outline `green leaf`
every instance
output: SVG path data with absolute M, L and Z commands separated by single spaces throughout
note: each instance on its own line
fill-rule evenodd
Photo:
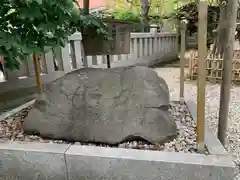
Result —
M 8 52 L 11 48 L 11 44 L 10 43 L 6 43 L 5 46 L 5 47 Z
M 35 1 L 39 4 L 42 4 L 43 2 L 43 0 L 33 0 Z
M 17 59 L 27 59 L 24 57 L 29 56 L 33 53 L 40 53 L 58 45 L 65 46 L 67 37 L 78 30 L 87 29 L 85 33 L 91 33 L 92 36 L 105 37 L 107 33 L 106 27 L 98 16 L 90 14 L 91 15 L 84 15 L 75 3 L 75 0 L 2 0 L 5 2 L 1 4 L 0 13 L 0 54 L 4 55 L 7 66 L 6 67 L 10 69 L 19 68 L 19 63 Z

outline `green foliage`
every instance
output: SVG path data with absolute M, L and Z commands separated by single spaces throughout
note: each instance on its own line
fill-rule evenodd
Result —
M 53 47 L 59 45 L 64 46 L 68 36 L 75 32 L 77 30 L 84 31 L 86 27 L 94 32 L 96 36 L 105 36 L 107 32 L 104 25 L 99 18 L 93 15 L 85 16 L 78 7 L 75 2 L 75 0 L 2 0 L 0 8 L 0 54 L 4 57 L 6 69 L 7 68 L 11 70 L 15 69 L 19 69 L 19 59 L 22 60 L 28 59 L 26 57 L 33 53 L 37 54 L 48 51 Z
M 83 35 L 89 34 L 93 37 L 98 37 L 99 39 L 106 40 L 108 39 L 108 34 L 107 25 L 103 22 L 100 14 L 96 13 L 92 13 L 88 15 L 85 15 L 81 12 L 80 18 L 77 24 L 75 24 L 75 27 L 77 27 L 77 30 L 81 32 L 82 32 Z
M 123 20 L 134 22 L 140 22 L 140 15 L 130 11 L 113 11 L 111 14 L 114 19 Z
M 174 13 L 170 16 L 171 18 L 181 20 L 181 19 L 185 19 L 188 20 L 187 30 L 191 33 L 189 34 L 196 34 L 198 30 L 198 6 L 196 2 L 191 2 L 181 7 Z M 208 25 L 207 27 L 208 31 L 207 35 L 208 41 L 209 44 L 213 43 L 213 42 L 215 35 L 214 33 L 217 26 L 219 20 L 220 10 L 218 6 L 210 6 L 209 4 L 208 9 Z M 197 39 L 197 34 L 196 37 Z
M 129 27 L 130 29 L 131 27 L 131 32 L 142 32 L 143 25 L 142 24 L 140 19 L 140 15 L 131 11 L 116 10 L 111 12 L 111 16 L 115 19 L 125 21 L 130 22 Z
M 72 0 L 3 0 L 0 9 L 0 54 L 4 56 L 6 68 L 13 69 L 19 68 L 19 63 L 18 59 L 24 60 L 26 56 L 32 53 L 40 53 L 45 51 L 47 47 L 51 47 L 57 45 L 63 45 L 66 39 L 74 30 L 74 28 L 69 28 L 74 21 L 78 19 L 79 15 L 79 11 L 77 7 Z

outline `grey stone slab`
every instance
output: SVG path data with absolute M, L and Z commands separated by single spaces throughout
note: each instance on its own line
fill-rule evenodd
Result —
M 0 180 L 65 180 L 67 179 L 65 159 L 64 153 L 69 147 L 69 145 L 64 145 L 44 143 L 18 143 L 4 142 L 0 142 Z
M 115 148 L 108 148 L 96 147 L 80 146 L 72 145 L 66 153 L 67 170 L 69 176 L 69 180 L 143 180 L 218 180 L 228 180 L 232 179 L 234 169 L 232 161 L 226 156 L 219 156 L 211 155 L 209 156 L 198 154 L 173 153 L 152 151 L 134 150 Z
M 104 69 L 86 68 L 77 70 L 65 75 L 52 83 L 48 84 L 41 95 L 36 100 L 34 106 L 28 114 L 23 123 L 23 129 L 26 134 L 40 134 L 42 137 L 72 141 L 87 142 L 96 142 L 106 144 L 116 144 L 136 138 L 141 138 L 147 140 L 148 142 L 161 144 L 171 140 L 177 136 L 177 127 L 174 119 L 170 116 L 168 111 L 169 99 L 169 92 L 167 84 L 163 78 L 159 77 L 155 71 L 150 68 L 136 67 Z
M 205 123 L 205 143 L 210 154 L 221 155 L 228 155 L 227 151 L 225 149 L 222 145 L 218 138 L 217 137 L 212 130 L 208 127 L 207 123 Z M 186 101 L 186 105 L 187 105 L 190 112 L 192 116 L 192 117 L 196 122 L 197 120 L 197 106 L 195 102 L 191 101 Z

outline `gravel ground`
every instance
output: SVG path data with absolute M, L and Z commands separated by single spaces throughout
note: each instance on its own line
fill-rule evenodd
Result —
M 226 147 L 227 151 L 233 155 L 236 162 L 240 164 L 240 106 L 240 87 L 232 85 L 231 92 L 230 104 L 229 109 L 229 116 L 227 136 L 227 143 Z M 220 84 L 207 84 L 206 89 L 206 105 L 205 110 L 206 116 L 206 120 L 210 128 L 217 134 L 218 115 L 219 111 L 220 93 Z M 157 68 L 155 69 L 159 76 L 163 77 L 167 82 L 169 87 L 172 100 L 179 100 L 179 80 L 180 68 Z M 185 100 L 192 100 L 196 102 L 197 96 L 197 91 L 196 82 L 192 82 L 186 81 L 185 84 Z M 240 180 L 240 176 L 236 179 Z M 184 72 L 187 73 L 187 68 Z
M 185 105 L 181 105 L 177 103 L 172 102 L 170 106 L 169 112 L 175 120 L 177 125 L 178 130 L 178 134 L 177 138 L 170 142 L 161 145 L 159 144 L 154 145 L 143 141 L 124 142 L 124 143 L 118 145 L 118 147 L 125 148 L 140 149 L 155 150 L 171 152 L 175 152 L 196 153 L 196 124 L 192 119 L 186 106 Z M 46 143 L 73 143 L 71 142 L 67 142 L 60 140 L 54 140 L 44 139 L 38 136 L 32 135 L 28 135 L 24 134 L 22 127 L 22 123 L 23 123 L 26 116 L 31 107 L 27 108 L 22 110 L 22 111 L 15 115 L 6 119 L 7 120 L 0 121 L 0 141 L 10 140 L 13 141 L 41 142 Z M 85 144 L 87 143 L 73 142 L 76 144 Z M 98 144 L 98 146 L 106 146 L 108 145 Z M 96 146 L 96 144 L 87 144 L 89 145 Z M 206 153 L 207 155 L 207 150 Z

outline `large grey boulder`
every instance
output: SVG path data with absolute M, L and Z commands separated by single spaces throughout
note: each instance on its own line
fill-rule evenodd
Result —
M 166 82 L 161 78 L 157 74 L 154 70 L 144 67 L 124 67 L 126 68 L 102 69 L 97 69 L 89 68 L 77 70 L 62 77 L 44 87 L 44 92 L 35 103 L 33 108 L 29 113 L 24 122 L 24 129 L 27 134 L 39 134 L 43 137 L 73 141 L 90 142 L 95 142 L 111 144 L 116 144 L 134 138 L 142 138 L 152 143 L 162 143 L 171 139 L 177 135 L 177 130 L 175 122 L 168 114 L 169 96 L 169 91 Z

